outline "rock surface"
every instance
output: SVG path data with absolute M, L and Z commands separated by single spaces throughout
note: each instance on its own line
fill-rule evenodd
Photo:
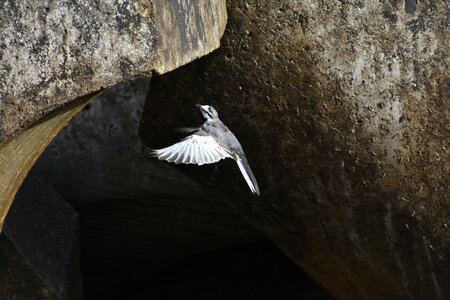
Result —
M 27 172 L 47 144 L 81 107 L 67 103 L 87 96 L 120 82 L 149 75 L 153 72 L 164 73 L 208 53 L 217 48 L 226 23 L 226 9 L 224 0 L 211 0 L 194 3 L 182 1 L 138 0 L 123 2 L 107 0 L 100 3 L 80 1 L 23 1 L 19 3 L 7 0 L 0 2 L 0 231 L 7 212 L 15 194 Z M 16 136 L 28 126 L 22 136 Z M 28 125 L 39 119 L 33 127 Z
M 148 75 L 155 71 L 159 73 L 167 72 L 208 53 L 217 48 L 226 23 L 226 9 L 224 0 L 212 0 L 197 2 L 149 0 L 87 2 L 83 1 L 25 1 L 19 2 L 9 0 L 0 2 L 0 143 L 13 134 L 55 108 L 77 98 L 127 80 Z
M 448 6 L 443 1 L 327 1 L 249 1 L 231 0 L 228 5 L 229 23 L 220 51 L 154 81 L 144 115 L 144 129 L 140 130 L 146 142 L 160 147 L 180 138 L 169 131 L 174 127 L 197 125 L 201 121 L 195 103 L 211 104 L 217 108 L 222 119 L 240 140 L 261 187 L 262 197 L 253 199 L 233 162 L 221 162 L 215 181 L 207 171 L 190 172 L 204 184 L 218 186 L 250 222 L 267 234 L 298 264 L 338 299 L 442 299 L 450 293 L 450 253 L 449 208 L 448 116 L 449 82 Z
M 1 232 L 7 213 L 14 199 L 15 194 L 21 185 L 36 160 L 49 143 L 70 120 L 76 114 L 94 97 L 90 96 L 79 99 L 52 112 L 30 126 L 26 128 L 15 137 L 6 142 L 0 146 L 0 232 Z
M 21 300 L 34 299 L 69 299 L 73 300 L 82 299 L 82 285 L 80 269 L 80 247 L 79 238 L 78 215 L 46 182 L 36 177 L 29 177 L 24 183 L 16 198 L 6 221 L 4 233 L 0 237 L 0 298 Z

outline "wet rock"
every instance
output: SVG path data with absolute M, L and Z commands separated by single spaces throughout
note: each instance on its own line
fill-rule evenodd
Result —
M 262 197 L 253 198 L 233 162 L 220 162 L 218 175 L 214 177 L 204 171 L 192 173 L 202 185 L 218 187 L 249 221 L 264 232 L 313 278 L 338 298 L 384 299 L 401 298 L 419 299 L 428 298 L 441 299 L 450 293 L 450 271 L 447 267 L 450 256 L 448 165 L 447 160 L 449 79 L 446 72 L 449 68 L 447 57 L 448 49 L 446 6 L 443 2 L 417 2 L 414 11 L 405 12 L 404 2 L 339 1 L 335 2 L 300 1 L 229 1 L 229 26 L 222 41 L 223 45 L 220 51 L 154 81 L 144 114 L 141 134 L 146 142 L 160 147 L 178 138 L 169 131 L 174 127 L 196 125 L 201 123 L 195 103 L 211 104 L 218 109 L 220 117 L 239 138 L 260 185 Z
M 82 287 L 79 254 L 80 249 L 79 238 L 78 215 L 50 186 L 40 179 L 35 178 L 27 178 L 18 194 L 6 220 L 4 231 L 0 237 L 0 299 L 82 299 Z

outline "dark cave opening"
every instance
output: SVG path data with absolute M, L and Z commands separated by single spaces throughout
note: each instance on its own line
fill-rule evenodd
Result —
M 333 299 L 327 292 L 318 286 L 298 267 L 291 262 L 281 251 L 268 241 L 237 246 L 207 253 L 190 256 L 159 272 L 140 272 L 136 273 L 104 268 L 91 269 L 89 265 L 83 265 L 84 292 L 86 300 L 103 299 L 232 299 Z

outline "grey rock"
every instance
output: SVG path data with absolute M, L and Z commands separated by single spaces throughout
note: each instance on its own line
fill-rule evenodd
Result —
M 449 222 L 448 115 L 449 83 L 448 4 L 436 1 L 417 1 L 413 12 L 410 4 L 416 1 L 407 1 L 407 12 L 403 1 L 237 1 L 228 2 L 229 22 L 220 51 L 165 76 L 152 84 L 141 133 L 147 143 L 166 144 L 175 137 L 167 133 L 168 127 L 200 124 L 194 103 L 211 104 L 218 110 L 221 118 L 240 140 L 261 188 L 261 198 L 252 198 L 234 166 L 225 161 L 219 165 L 220 171 L 214 180 L 210 174 L 193 173 L 202 184 L 219 187 L 246 219 L 264 232 L 317 282 L 340 299 L 442 299 L 450 293 L 450 239 Z
M 0 237 L 0 294 L 0 299 L 82 299 L 82 285 L 80 269 L 80 253 L 78 215 L 46 182 L 38 178 L 34 177 L 26 179 L 13 204 L 6 220 L 3 233 Z
M 149 75 L 153 72 L 164 73 L 206 54 L 217 48 L 226 23 L 226 9 L 224 0 L 211 0 L 197 2 L 150 0 L 116 1 L 109 0 L 97 2 L 83 1 L 14 1 L 9 0 L 0 2 L 0 143 L 55 108 L 84 95 L 112 86 L 120 82 Z

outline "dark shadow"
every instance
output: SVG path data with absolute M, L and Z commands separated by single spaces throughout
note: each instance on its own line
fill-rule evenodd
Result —
M 277 248 L 269 242 L 262 242 L 253 244 L 235 247 L 200 255 L 192 256 L 165 270 L 155 274 L 128 274 L 105 271 L 101 273 L 90 273 L 88 269 L 84 271 L 85 299 L 111 299 L 237 299 L 333 299 L 328 293 L 316 285 L 300 268 L 295 265 Z

